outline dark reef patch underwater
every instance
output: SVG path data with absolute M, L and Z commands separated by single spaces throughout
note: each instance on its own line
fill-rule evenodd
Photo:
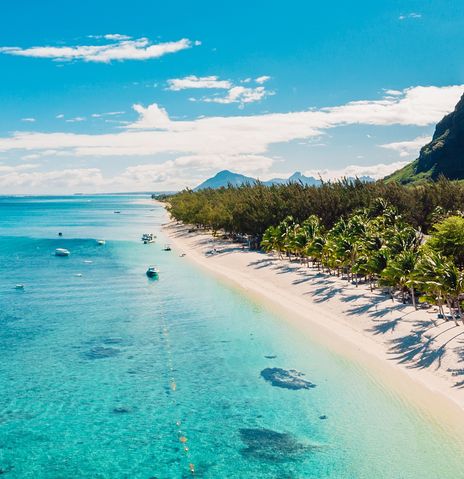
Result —
M 266 368 L 261 371 L 261 375 L 264 379 L 272 384 L 272 386 L 294 390 L 315 388 L 316 385 L 304 379 L 303 380 L 304 374 L 295 370 L 287 370 L 280 368 Z
M 85 353 L 85 357 L 91 360 L 108 358 L 113 357 L 119 354 L 120 350 L 119 349 L 99 346 L 97 346 L 90 349 L 90 350 Z
M 242 455 L 265 461 L 275 462 L 294 461 L 300 459 L 309 452 L 318 447 L 305 444 L 297 440 L 293 435 L 286 433 L 282 433 L 268 429 L 262 428 L 243 428 L 239 430 L 241 439 L 246 446 L 241 451 Z

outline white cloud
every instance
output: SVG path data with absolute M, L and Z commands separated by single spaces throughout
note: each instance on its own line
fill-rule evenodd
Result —
M 422 17 L 423 16 L 419 13 L 413 12 L 406 14 L 402 14 L 397 18 L 402 21 L 409 18 L 414 19 L 418 19 Z
M 94 113 L 90 116 L 94 118 L 99 118 L 107 116 L 115 116 L 125 114 L 125 112 L 123 111 L 111 111 L 113 112 L 98 113 Z
M 401 90 L 387 89 L 386 88 L 385 93 L 388 95 L 395 96 L 399 96 L 403 93 L 402 92 Z
M 85 119 L 87 118 L 78 116 L 73 118 L 68 119 L 64 120 L 69 123 L 81 122 L 87 120 Z
M 67 169 L 43 172 L 39 171 L 27 171 L 37 166 L 29 164 L 30 168 L 23 168 L 29 165 L 21 165 L 16 167 L 0 167 L 0 188 L 6 192 L 14 192 L 20 189 L 33 192 L 56 191 L 76 191 L 81 187 L 95 191 L 103 186 L 105 182 L 101 172 L 98 168 L 78 169 Z
M 221 80 L 216 76 L 210 76 L 198 77 L 194 75 L 190 75 L 183 78 L 175 79 L 168 79 L 168 90 L 177 91 L 185 89 L 229 89 L 232 85 L 230 81 L 226 80 Z
M 11 136 L 0 138 L 0 151 L 60 149 L 77 156 L 146 156 L 160 153 L 201 154 L 264 154 L 271 144 L 320 136 L 326 130 L 333 127 L 354 124 L 381 125 L 415 125 L 422 126 L 435 123 L 453 108 L 462 93 L 464 86 L 446 87 L 415 87 L 404 90 L 402 95 L 394 99 L 351 102 L 340 106 L 296 112 L 244 116 L 208 117 L 192 120 L 171 120 L 164 109 L 155 104 L 146 107 L 134 105 L 134 109 L 139 115 L 139 119 L 119 132 L 106 134 L 90 134 L 23 132 L 15 132 Z
M 205 102 L 210 102 L 224 104 L 239 103 L 241 107 L 248 103 L 256 102 L 261 100 L 267 96 L 274 93 L 266 91 L 264 87 L 248 88 L 241 86 L 233 86 L 228 92 L 226 96 L 222 97 L 215 96 L 211 97 L 206 97 L 201 100 Z
M 41 158 L 42 155 L 40 154 L 30 154 L 26 155 L 23 155 L 21 158 L 21 160 L 29 161 L 31 160 L 35 160 Z
M 224 89 L 229 90 L 225 96 L 212 95 L 199 98 L 192 97 L 188 99 L 193 102 L 198 101 L 212 103 L 228 104 L 237 103 L 242 109 L 245 104 L 259 101 L 267 96 L 275 94 L 265 90 L 264 86 L 252 87 L 235 86 L 230 80 L 220 80 L 218 76 L 211 76 L 199 77 L 191 75 L 186 77 L 178 79 L 172 79 L 168 80 L 168 90 L 177 91 L 187 89 Z M 259 86 L 271 78 L 268 76 L 261 76 L 254 80 Z M 251 82 L 251 78 L 246 78 L 240 83 L 247 83 Z
M 25 122 L 29 122 L 31 123 L 36 122 L 36 119 L 31 117 L 26 117 L 28 118 L 22 118 L 21 121 Z
M 46 171 L 28 171 L 39 168 L 39 164 L 24 164 L 17 166 L 0 166 L 0 187 L 4 193 L 11 193 L 23 190 L 27 188 L 30 193 L 39 192 L 81 191 L 85 192 L 100 191 L 116 191 L 139 190 L 152 191 L 166 189 L 174 190 L 180 187 L 193 187 L 200 183 L 212 170 L 231 168 L 249 175 L 261 174 L 265 172 L 271 167 L 273 160 L 267 157 L 258 155 L 232 155 L 212 156 L 192 155 L 185 156 L 155 164 L 151 163 L 130 166 L 117 175 L 105 177 L 99 168 L 82 168 Z
M 257 77 L 255 80 L 256 83 L 261 84 L 265 83 L 267 81 L 272 77 L 264 75 L 263 76 Z
M 132 37 L 122 34 L 106 34 L 102 37 L 108 40 L 114 40 L 118 41 L 123 40 L 130 40 Z
M 395 151 L 402 157 L 407 157 L 413 155 L 417 155 L 423 146 L 431 141 L 431 136 L 419 136 L 412 140 L 403 141 L 377 145 L 383 148 L 388 149 Z
M 383 163 L 372 165 L 350 165 L 342 169 L 336 170 L 325 169 L 317 170 L 309 170 L 304 173 L 307 176 L 312 176 L 316 178 L 320 177 L 325 180 L 334 180 L 346 177 L 357 177 L 368 176 L 374 179 L 379 179 L 384 177 L 403 167 L 410 162 L 404 161 L 400 161 L 389 164 L 383 164 Z
M 37 168 L 37 164 L 31 164 L 26 163 L 14 166 L 4 165 L 0 165 L 0 175 L 8 174 L 16 172 L 28 171 L 29 170 Z
M 50 46 L 37 46 L 28 48 L 14 47 L 0 47 L 0 53 L 11 55 L 38 58 L 47 58 L 62 61 L 79 60 L 89 62 L 93 62 L 108 63 L 114 60 L 120 61 L 127 60 L 144 60 L 158 58 L 169 53 L 173 53 L 190 48 L 198 43 L 185 38 L 177 41 L 153 44 L 147 38 L 133 39 L 135 40 L 113 38 L 116 34 L 109 34 L 115 42 L 110 43 L 103 45 L 94 45 L 60 46 L 56 47 Z
M 133 107 L 139 116 L 137 121 L 123 127 L 116 133 L 98 134 L 19 132 L 0 138 L 0 152 L 16 152 L 27 155 L 55 156 L 88 158 L 111 157 L 143 158 L 152 164 L 131 166 L 116 179 L 100 178 L 102 188 L 115 190 L 122 184 L 128 186 L 139 184 L 132 178 L 142 178 L 144 169 L 150 167 L 151 177 L 159 176 L 166 179 L 154 186 L 143 183 L 146 189 L 157 187 L 193 186 L 207 175 L 225 167 L 235 168 L 248 174 L 259 174 L 270 170 L 273 160 L 268 155 L 269 148 L 272 144 L 311 139 L 320 142 L 318 138 L 331 128 L 354 124 L 379 125 L 429 125 L 437 122 L 447 113 L 453 109 L 464 89 L 463 85 L 446 87 L 415 87 L 406 89 L 399 95 L 393 98 L 352 102 L 339 106 L 285 113 L 215 117 L 206 117 L 190 120 L 171 120 L 166 110 L 155 104 L 145 107 L 139 104 Z M 399 162 L 392 165 L 355 166 L 336 172 L 340 176 L 370 175 L 375 177 L 384 176 L 405 163 Z M 161 154 L 170 155 L 177 158 L 160 164 L 153 165 L 154 157 Z M 410 141 L 407 146 L 388 146 L 392 151 L 406 151 L 413 149 Z M 44 178 L 55 178 L 57 182 L 64 181 L 58 173 Z M 21 175 L 19 188 L 26 183 L 26 178 Z M 38 175 L 30 178 L 38 185 Z M 330 176 L 335 172 L 321 172 Z M 88 178 L 87 172 L 80 177 Z M 423 140 L 415 139 L 416 144 Z
M 272 173 L 268 171 L 273 162 L 271 158 L 259 155 L 208 157 L 200 156 L 185 156 L 155 164 L 141 164 L 128 167 L 120 173 L 113 176 L 104 176 L 100 168 L 77 168 L 47 171 L 37 171 L 38 164 L 27 164 L 15 166 L 0 166 L 0 187 L 5 193 L 16 192 L 26 189 L 31 192 L 45 192 L 80 191 L 84 192 L 103 191 L 118 191 L 137 190 L 141 191 L 172 190 L 184 187 L 194 187 L 213 171 L 228 168 L 255 177 L 266 179 L 273 177 L 289 177 L 289 173 Z M 369 176 L 376 179 L 383 177 L 404 166 L 408 162 L 397 162 L 388 165 L 382 164 L 366 166 L 352 165 L 339 170 L 307 170 L 304 175 L 331 180 L 346 177 L 354 177 Z

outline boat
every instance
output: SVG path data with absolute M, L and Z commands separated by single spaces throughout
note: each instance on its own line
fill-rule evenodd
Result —
M 68 256 L 70 255 L 70 251 L 64 248 L 57 248 L 55 251 L 55 256 Z
M 113 212 L 116 214 L 120 214 L 121 212 L 122 211 L 117 210 Z
M 166 244 L 164 248 L 162 249 L 165 251 L 171 251 L 171 248 L 169 244 Z
M 16 284 L 15 287 L 15 289 L 20 290 L 24 290 L 24 284 Z
M 152 233 L 144 233 L 142 236 L 142 240 L 144 244 L 154 243 L 157 236 Z
M 159 276 L 159 271 L 156 267 L 152 266 L 151 266 L 147 269 L 146 274 L 149 278 L 158 278 Z
M 98 239 L 100 240 L 97 240 L 97 244 L 100 245 L 105 245 L 106 243 L 106 241 L 102 239 Z

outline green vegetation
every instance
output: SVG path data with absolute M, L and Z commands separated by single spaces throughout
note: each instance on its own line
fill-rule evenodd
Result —
M 426 233 L 430 230 L 431 225 L 437 222 L 437 212 L 452 211 L 464 209 L 464 185 L 441 178 L 437 182 L 407 187 L 395 183 L 387 184 L 383 182 L 367 183 L 357 180 L 352 181 L 348 180 L 332 183 L 324 183 L 320 186 L 306 186 L 296 182 L 281 185 L 265 186 L 259 183 L 247 184 L 240 186 L 196 191 L 186 190 L 168 197 L 169 211 L 174 218 L 185 223 L 233 234 L 244 234 L 256 236 L 259 241 L 267 227 L 277 225 L 289 215 L 299 224 L 312 215 L 318 216 L 324 228 L 330 228 L 342 217 L 347 217 L 356 210 L 373 206 L 377 198 L 383 198 L 401 214 L 406 222 Z
M 464 94 L 456 106 L 454 111 L 444 117 L 437 125 L 431 142 L 422 147 L 418 158 L 413 162 L 407 165 L 403 168 L 395 172 L 385 180 L 388 182 L 398 182 L 404 184 L 417 184 L 429 181 L 436 181 L 441 175 L 453 180 L 464 180 L 464 164 L 463 160 L 464 150 Z
M 413 187 L 345 181 L 325 184 L 318 188 L 292 184 L 267 187 L 259 184 L 197 191 L 186 190 L 169 198 L 168 210 L 172 217 L 187 224 L 235 235 L 246 235 L 265 250 L 314 267 L 331 274 L 342 276 L 356 284 L 363 282 L 372 287 L 386 287 L 392 296 L 397 290 L 404 302 L 409 301 L 417 308 L 420 301 L 436 305 L 443 317 L 445 305 L 455 321 L 461 312 L 461 302 L 464 298 L 464 217 L 459 210 L 464 204 L 464 185 L 442 179 L 436 183 Z

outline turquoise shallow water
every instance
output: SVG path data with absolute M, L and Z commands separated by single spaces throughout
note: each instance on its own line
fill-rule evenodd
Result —
M 165 217 L 161 207 L 136 202 L 132 197 L 67 197 L 59 198 L 0 198 L 0 470 L 6 479 L 131 478 L 237 478 L 426 479 L 463 477 L 462 443 L 443 427 L 414 409 L 358 365 L 311 342 L 266 309 L 214 280 L 174 252 L 162 252 L 164 241 L 158 227 Z M 293 390 L 275 387 L 260 376 L 261 370 L 271 367 L 299 370 L 316 388 Z M 138 240 L 142 232 L 156 230 L 160 238 L 156 244 L 144 245 Z M 160 266 L 160 281 L 149 281 L 143 273 L 150 263 Z M 67 259 L 52 256 L 55 247 L 66 247 L 73 253 Z M 96 246 L 95 238 L 107 239 L 106 246 Z M 25 291 L 14 290 L 15 283 L 25 283 Z

